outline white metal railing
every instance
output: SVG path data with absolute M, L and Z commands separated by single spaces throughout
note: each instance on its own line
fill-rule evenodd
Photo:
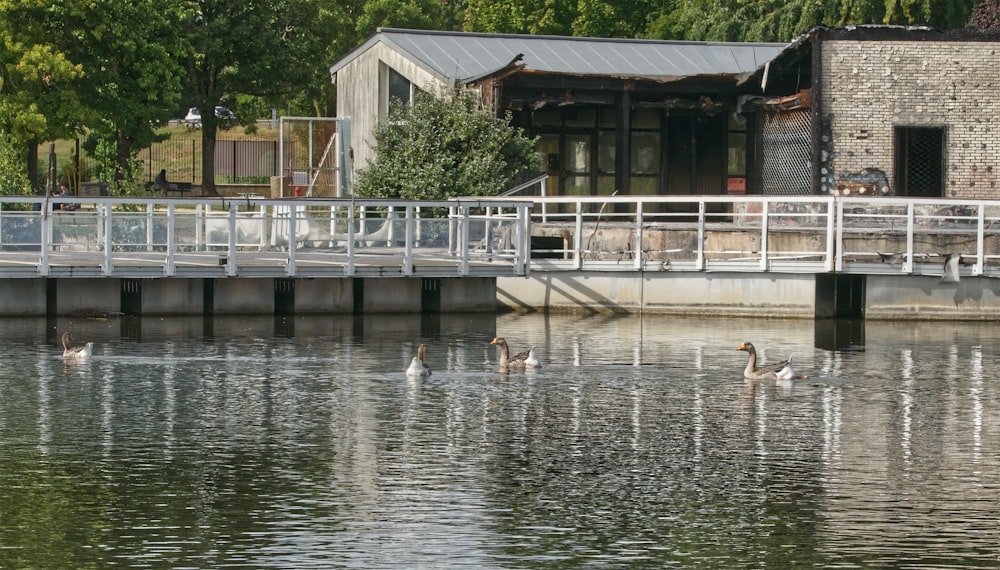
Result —
M 532 233 L 536 242 L 548 241 L 553 245 L 532 248 L 532 271 L 558 271 L 587 269 L 622 270 L 753 271 L 942 275 L 945 256 L 958 253 L 962 256 L 961 274 L 1000 276 L 1000 201 L 891 198 L 841 198 L 829 196 L 766 197 L 758 196 L 670 196 L 536 197 L 504 198 L 533 202 Z
M 478 275 L 527 275 L 531 271 L 714 271 L 942 275 L 945 255 L 961 254 L 960 274 L 1000 277 L 1000 201 L 886 198 L 704 196 L 508 197 L 429 201 L 318 199 L 286 200 L 240 199 L 0 198 L 0 276 L 48 275 L 75 266 L 74 275 L 89 275 L 81 266 L 97 266 L 99 275 L 303 275 L 307 276 Z M 76 210 L 59 209 L 62 203 L 83 204 Z
M 334 199 L 268 200 L 250 197 L 202 199 L 0 197 L 0 276 L 47 276 L 57 274 L 148 277 L 184 275 L 232 276 L 251 275 L 313 276 L 472 275 L 524 275 L 528 269 L 528 232 L 530 204 L 503 201 L 453 200 L 434 202 Z M 421 214 L 427 212 L 444 213 L 444 218 Z

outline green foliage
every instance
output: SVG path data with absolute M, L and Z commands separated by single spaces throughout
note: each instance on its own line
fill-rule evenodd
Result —
M 122 161 L 118 153 L 118 146 L 114 138 L 106 135 L 95 134 L 87 138 L 85 147 L 95 159 L 94 167 L 99 180 L 109 181 L 109 193 L 113 195 L 130 197 L 144 195 L 144 190 L 140 182 L 143 175 L 143 163 L 132 156 L 125 160 L 125 169 L 121 166 Z
M 979 31 L 990 32 L 1000 32 L 1000 0 L 983 0 L 976 6 L 968 20 L 968 26 Z
M 376 159 L 359 172 L 355 190 L 356 195 L 367 197 L 430 200 L 459 196 L 482 195 L 496 195 L 510 188 L 519 175 L 531 175 L 540 171 L 541 159 L 534 149 L 535 140 L 524 137 L 521 130 L 510 126 L 509 117 L 498 118 L 480 106 L 475 95 L 457 87 L 435 94 L 420 92 L 413 106 L 395 105 L 387 119 L 376 125 L 374 132 Z
M 24 148 L 16 138 L 0 130 L 0 195 L 23 195 L 30 194 L 30 187 L 25 166 L 24 158 L 19 150 Z

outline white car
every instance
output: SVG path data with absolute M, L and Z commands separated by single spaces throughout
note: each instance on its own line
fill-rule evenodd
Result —
M 234 113 L 226 107 L 220 106 L 215 106 L 215 113 L 219 126 L 224 129 L 234 127 L 238 122 Z M 188 111 L 182 123 L 189 128 L 201 128 L 202 122 L 200 111 L 197 107 L 191 107 Z

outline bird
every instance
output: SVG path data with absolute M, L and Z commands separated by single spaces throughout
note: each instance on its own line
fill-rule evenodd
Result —
M 904 252 L 884 253 L 880 252 L 876 252 L 880 257 L 882 262 L 887 263 L 894 264 L 898 264 L 906 262 L 906 253 Z
M 943 272 L 940 281 L 942 283 L 958 283 L 960 280 L 959 269 L 959 265 L 961 261 L 961 253 L 950 253 L 945 256 L 943 264 Z
M 62 338 L 62 342 L 64 350 L 63 357 L 66 358 L 89 358 L 92 354 L 93 346 L 93 342 L 87 342 L 85 345 L 71 346 L 73 338 L 72 333 L 68 331 L 63 333 Z
M 490 344 L 498 345 L 501 349 L 501 353 L 499 365 L 502 371 L 513 371 L 517 372 L 535 368 L 540 368 L 541 366 L 536 357 L 532 357 L 533 347 L 527 351 L 510 356 L 509 347 L 506 341 L 503 337 L 495 337 Z
M 537 369 L 542 367 L 542 366 L 536 354 L 535 347 L 531 347 L 528 352 L 527 356 L 525 359 L 525 364 L 526 368 L 531 369 Z
M 744 378 L 752 380 L 789 380 L 805 378 L 805 376 L 796 375 L 792 367 L 791 358 L 775 363 L 757 367 L 757 361 L 756 352 L 753 344 L 749 342 L 742 342 L 738 348 L 738 350 L 747 352 L 749 356 L 747 365 L 744 371 Z
M 426 344 L 419 344 L 417 356 L 412 357 L 411 362 L 406 371 L 406 375 L 409 377 L 425 377 L 431 375 L 431 371 L 424 361 L 426 349 Z

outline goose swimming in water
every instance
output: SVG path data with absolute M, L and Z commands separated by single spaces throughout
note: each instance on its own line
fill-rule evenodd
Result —
M 791 358 L 775 363 L 757 367 L 757 358 L 755 349 L 752 343 L 748 342 L 740 343 L 738 350 L 747 352 L 749 356 L 747 364 L 744 372 L 744 378 L 752 380 L 789 380 L 806 378 L 803 376 L 796 375 L 791 364 Z
M 75 346 L 71 346 L 73 338 L 71 332 L 66 331 L 62 336 L 62 342 L 64 350 L 63 357 L 66 358 L 89 358 L 92 354 L 93 346 L 93 342 L 89 342 L 83 345 Z
M 496 337 L 490 343 L 500 347 L 501 353 L 499 365 L 502 371 L 523 371 L 530 369 L 540 368 L 541 365 L 534 353 L 534 347 L 526 351 L 510 356 L 509 347 L 505 339 L 501 337 Z
M 406 375 L 409 377 L 423 377 L 431 375 L 431 370 L 426 365 L 424 361 L 426 349 L 426 344 L 420 344 L 418 348 L 418 354 L 412 358 L 409 366 L 406 371 Z

